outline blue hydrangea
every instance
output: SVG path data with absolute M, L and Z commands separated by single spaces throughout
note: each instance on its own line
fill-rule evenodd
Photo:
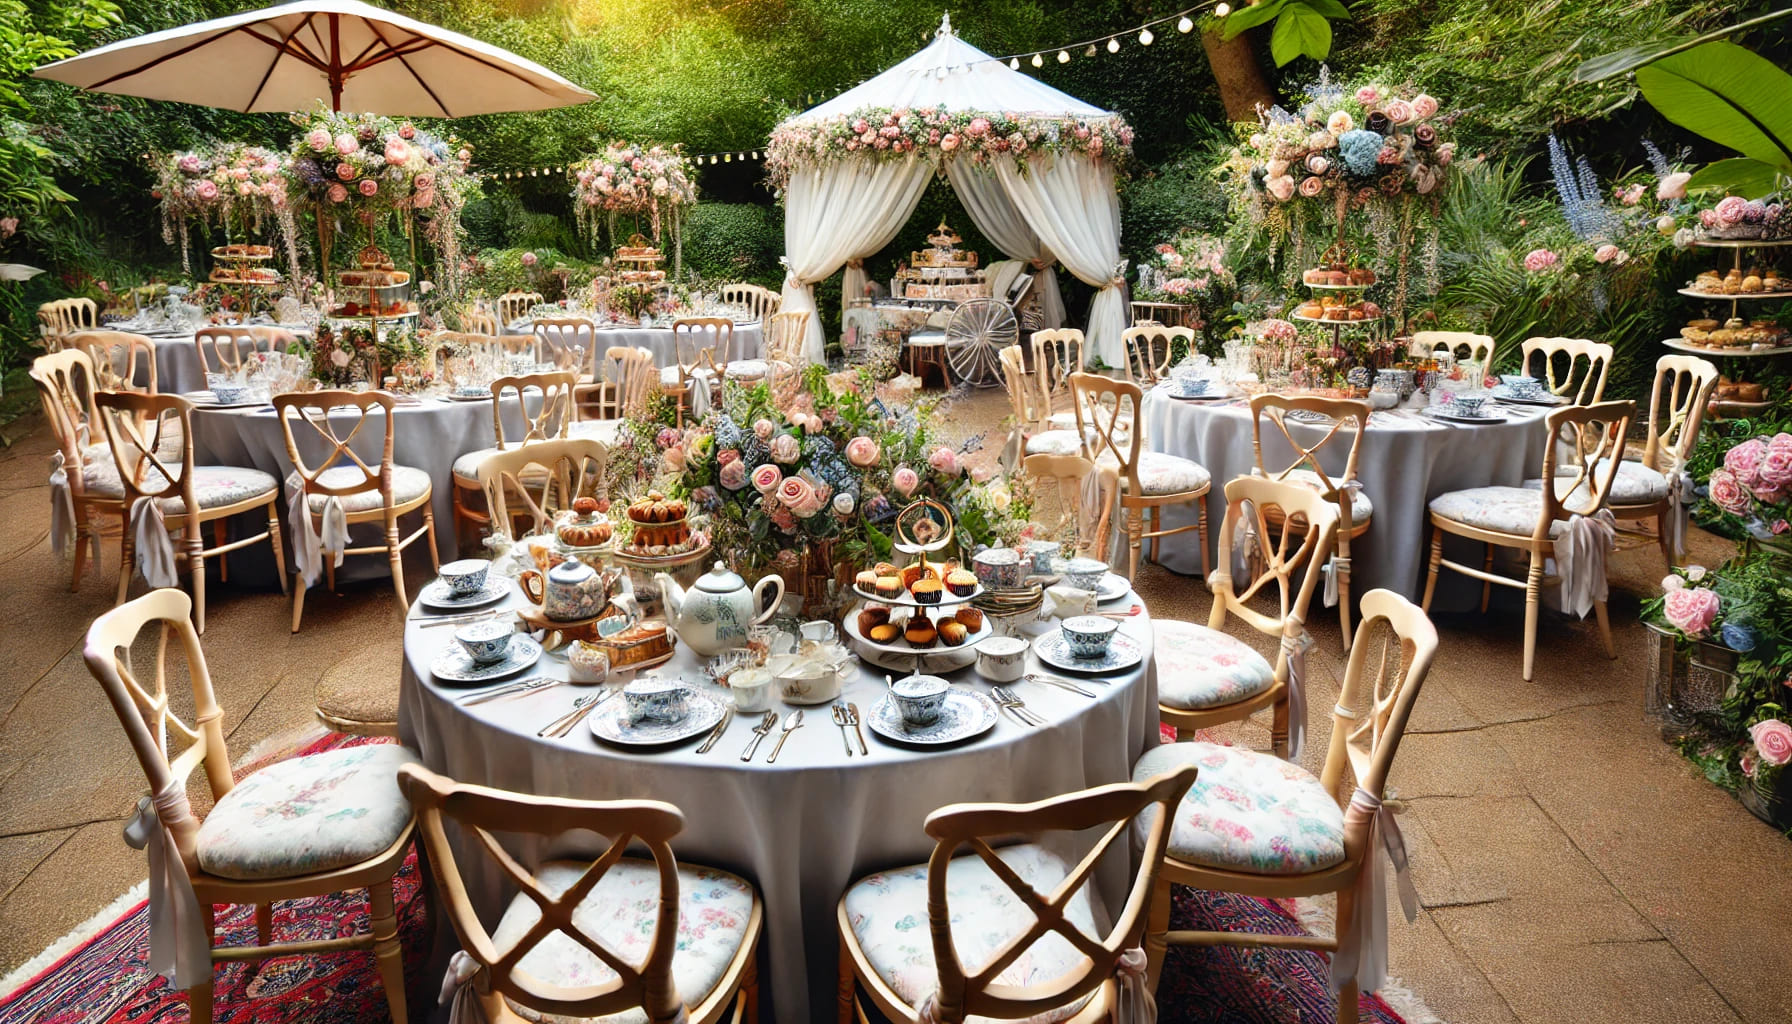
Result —
M 1754 630 L 1744 625 L 1733 623 L 1726 623 L 1721 627 L 1720 634 L 1725 645 L 1735 651 L 1745 653 L 1751 651 L 1756 647 L 1759 638 Z
M 724 413 L 716 417 L 713 432 L 717 449 L 736 448 L 740 447 L 742 434 L 741 429 L 730 416 Z
M 1338 146 L 1340 157 L 1349 173 L 1359 177 L 1372 177 L 1379 171 L 1378 158 L 1385 140 L 1380 134 L 1368 130 L 1357 129 L 1345 133 L 1338 138 Z
M 819 461 L 828 459 L 836 454 L 837 449 L 833 441 L 826 436 L 817 434 L 804 438 L 803 453 L 806 458 L 812 461 Z

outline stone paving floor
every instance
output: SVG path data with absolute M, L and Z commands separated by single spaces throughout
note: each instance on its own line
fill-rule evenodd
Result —
M 1410 807 L 1403 819 L 1424 910 L 1413 926 L 1393 916 L 1391 970 L 1445 1020 L 1456 1022 L 1778 1022 L 1792 1020 L 1792 845 L 1705 781 L 1660 740 L 1640 711 L 1645 667 L 1636 606 L 1663 572 L 1657 551 L 1648 548 L 1620 553 L 1613 561 L 1612 615 L 1620 657 L 1604 659 L 1593 623 L 1544 617 L 1535 681 L 1519 678 L 1521 615 L 1511 603 L 1483 615 L 1440 615 L 1441 650 L 1394 768 L 1391 784 Z M 118 564 L 115 538 L 76 594 L 48 544 L 47 433 L 39 423 L 0 457 L 0 763 L 0 974 L 19 965 L 144 877 L 143 855 L 126 847 L 118 832 L 145 785 L 111 710 L 82 663 L 80 643 L 88 621 L 111 605 Z M 300 635 L 288 633 L 289 604 L 276 592 L 209 585 L 207 651 L 233 756 L 268 737 L 311 721 L 313 688 L 327 674 L 399 671 L 399 615 L 388 584 L 349 585 L 339 596 L 313 590 Z M 1210 600 L 1198 583 L 1150 565 L 1135 582 L 1155 615 L 1205 622 Z M 1335 613 L 1314 611 L 1313 709 L 1329 708 L 1343 669 Z M 1000 392 L 985 392 L 955 407 L 951 421 L 988 428 L 1006 409 Z M 1268 744 L 1262 721 L 1227 731 L 1237 743 Z M 1726 544 L 1699 534 L 1694 560 L 1721 561 Z M 427 561 L 416 551 L 410 561 L 411 591 L 427 578 Z M 1317 712 L 1309 768 L 1321 757 L 1326 726 Z

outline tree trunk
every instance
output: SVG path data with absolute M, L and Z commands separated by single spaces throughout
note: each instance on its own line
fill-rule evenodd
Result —
M 1231 122 L 1253 122 L 1257 120 L 1259 107 L 1267 108 L 1276 102 L 1250 41 L 1251 29 L 1228 40 L 1224 39 L 1220 29 L 1202 31 L 1202 43 L 1220 93 L 1220 97 L 1228 118 Z

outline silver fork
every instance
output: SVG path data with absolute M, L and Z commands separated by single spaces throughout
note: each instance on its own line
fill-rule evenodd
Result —
M 843 704 L 836 702 L 831 707 L 832 720 L 839 730 L 841 735 L 846 754 L 850 758 L 853 754 L 853 750 L 850 737 L 847 729 L 849 724 L 847 707 Z
M 1045 725 L 1044 720 L 1028 709 L 1025 703 L 1007 689 L 998 686 L 992 688 L 992 694 L 1000 707 L 1010 712 L 1016 719 L 1029 726 Z
M 775 712 L 767 711 L 763 715 L 759 724 L 752 730 L 753 738 L 739 760 L 747 762 L 751 761 L 759 744 L 776 725 L 778 720 Z

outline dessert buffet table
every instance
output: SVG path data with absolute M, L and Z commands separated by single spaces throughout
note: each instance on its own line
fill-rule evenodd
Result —
M 1081 682 L 1092 698 L 1027 680 L 1009 685 L 1046 724 L 1029 728 L 1002 714 L 990 731 L 952 746 L 924 750 L 894 745 L 864 728 L 867 756 L 847 752 L 827 705 L 810 707 L 773 765 L 766 759 L 779 737 L 774 729 L 751 762 L 740 761 L 760 714 L 737 713 L 710 753 L 698 754 L 703 734 L 668 746 L 627 748 L 599 740 L 584 722 L 559 739 L 539 739 L 536 732 L 596 688 L 568 684 L 467 707 L 456 700 L 472 688 L 437 682 L 430 664 L 455 644 L 450 626 L 429 627 L 420 602 L 407 622 L 399 732 L 429 767 L 459 780 L 539 795 L 593 799 L 655 798 L 682 809 L 687 829 L 672 841 L 679 858 L 736 872 L 757 884 L 766 913 L 759 977 L 773 1009 L 760 1019 L 793 1022 L 832 1019 L 837 972 L 836 904 L 850 882 L 874 870 L 925 862 L 934 845 L 922 829 L 923 819 L 939 806 L 960 801 L 1027 801 L 1129 778 L 1131 765 L 1157 734 L 1156 686 L 1149 674 L 1151 625 L 1145 614 L 1123 620 L 1122 631 L 1144 642 L 1145 658 L 1140 666 Z M 509 898 L 500 868 L 480 849 L 458 844 L 460 867 L 481 914 L 494 920 Z M 551 849 L 505 837 L 524 864 L 567 853 L 597 854 L 605 845 L 594 838 L 562 837 Z M 867 719 L 885 691 L 884 673 L 864 664 L 840 699 L 855 702 Z M 691 682 L 704 678 L 699 658 L 681 645 L 672 661 L 653 672 Z M 567 663 L 550 655 L 517 677 L 567 678 Z M 970 668 L 946 674 L 955 686 L 988 696 L 990 686 Z M 1101 881 L 1104 898 L 1116 902 L 1125 890 L 1118 863 Z M 438 978 L 452 949 L 439 946 L 425 976 Z M 729 702 L 728 691 L 705 682 L 696 687 Z M 774 703 L 780 721 L 795 708 Z M 1027 653 L 1030 670 L 1040 668 L 1036 655 Z M 511 584 L 510 607 L 522 604 Z
M 1351 588 L 1353 595 L 1384 587 L 1416 601 L 1422 594 L 1428 551 L 1428 501 L 1444 492 L 1493 485 L 1517 486 L 1539 473 L 1546 430 L 1541 408 L 1503 407 L 1506 418 L 1485 424 L 1456 424 L 1429 418 L 1415 410 L 1402 409 L 1374 412 L 1360 450 L 1358 476 L 1374 510 L 1368 532 L 1351 542 Z M 1222 482 L 1252 472 L 1255 465 L 1249 407 L 1241 400 L 1210 402 L 1176 399 L 1160 388 L 1147 393 L 1142 410 L 1148 448 L 1194 460 L 1209 471 L 1215 484 L 1207 499 L 1210 528 L 1206 565 L 1212 569 L 1226 504 Z M 1440 580 L 1435 603 L 1439 608 L 1466 607 L 1479 600 L 1479 584 L 1447 573 Z M 1288 466 L 1295 454 L 1279 430 L 1266 422 L 1262 432 L 1266 466 Z M 1162 562 L 1174 571 L 1195 574 L 1201 567 L 1191 544 L 1164 544 Z M 1342 473 L 1351 439 L 1345 434 L 1329 443 L 1319 453 L 1327 473 Z M 1288 423 L 1291 431 L 1305 445 L 1319 442 L 1331 424 Z M 1162 511 L 1165 529 L 1194 522 L 1193 506 L 1169 506 Z

